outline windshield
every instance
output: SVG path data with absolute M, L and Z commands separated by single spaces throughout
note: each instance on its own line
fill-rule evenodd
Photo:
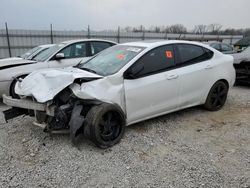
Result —
M 42 48 L 40 47 L 37 47 L 33 48 L 27 51 L 25 54 L 21 55 L 21 58 L 26 59 L 27 59 L 33 54 Z
M 41 49 L 36 55 L 35 53 L 31 55 L 27 58 L 26 59 L 30 60 L 34 60 L 34 58 L 35 58 L 40 54 L 45 51 L 49 49 L 50 48 L 45 48 Z
M 137 55 L 145 48 L 141 47 L 129 46 L 121 45 L 117 45 L 115 46 L 107 49 L 103 51 L 96 56 L 85 63 L 78 65 L 78 68 L 88 70 L 97 74 L 104 76 L 110 75 L 115 73 L 118 71 Z
M 44 61 L 45 61 L 52 56 L 52 55 L 65 46 L 67 45 L 63 43 L 59 44 L 58 44 L 49 48 L 49 49 L 42 52 L 32 59 L 39 62 Z
M 248 47 L 246 47 L 246 48 L 241 51 L 244 52 L 250 53 L 250 46 Z

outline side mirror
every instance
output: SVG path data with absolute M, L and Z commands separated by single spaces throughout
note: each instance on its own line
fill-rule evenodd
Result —
M 55 55 L 55 59 L 58 60 L 64 59 L 65 57 L 64 53 L 59 53 Z
M 131 67 L 125 72 L 124 77 L 126 79 L 136 79 L 139 73 L 144 69 L 144 65 L 140 63 L 139 64 L 135 64 L 137 65 Z

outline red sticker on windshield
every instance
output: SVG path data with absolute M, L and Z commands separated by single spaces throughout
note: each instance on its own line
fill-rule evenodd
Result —
M 124 60 L 125 56 L 124 54 L 118 54 L 117 57 L 117 59 L 122 60 Z
M 166 51 L 166 57 L 169 58 L 173 58 L 173 56 L 172 51 Z

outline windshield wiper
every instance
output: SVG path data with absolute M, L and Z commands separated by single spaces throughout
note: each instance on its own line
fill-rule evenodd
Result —
M 82 63 L 82 60 L 76 65 L 72 67 L 77 68 L 81 68 L 79 67 Z
M 82 70 L 83 70 L 97 74 L 96 71 L 93 70 L 88 68 L 80 67 L 76 67 L 78 68 Z

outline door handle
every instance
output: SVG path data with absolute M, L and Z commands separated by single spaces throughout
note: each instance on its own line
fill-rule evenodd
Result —
M 168 75 L 167 78 L 169 80 L 176 79 L 180 76 L 176 75 Z
M 211 65 L 206 65 L 205 69 L 212 69 L 214 67 Z

